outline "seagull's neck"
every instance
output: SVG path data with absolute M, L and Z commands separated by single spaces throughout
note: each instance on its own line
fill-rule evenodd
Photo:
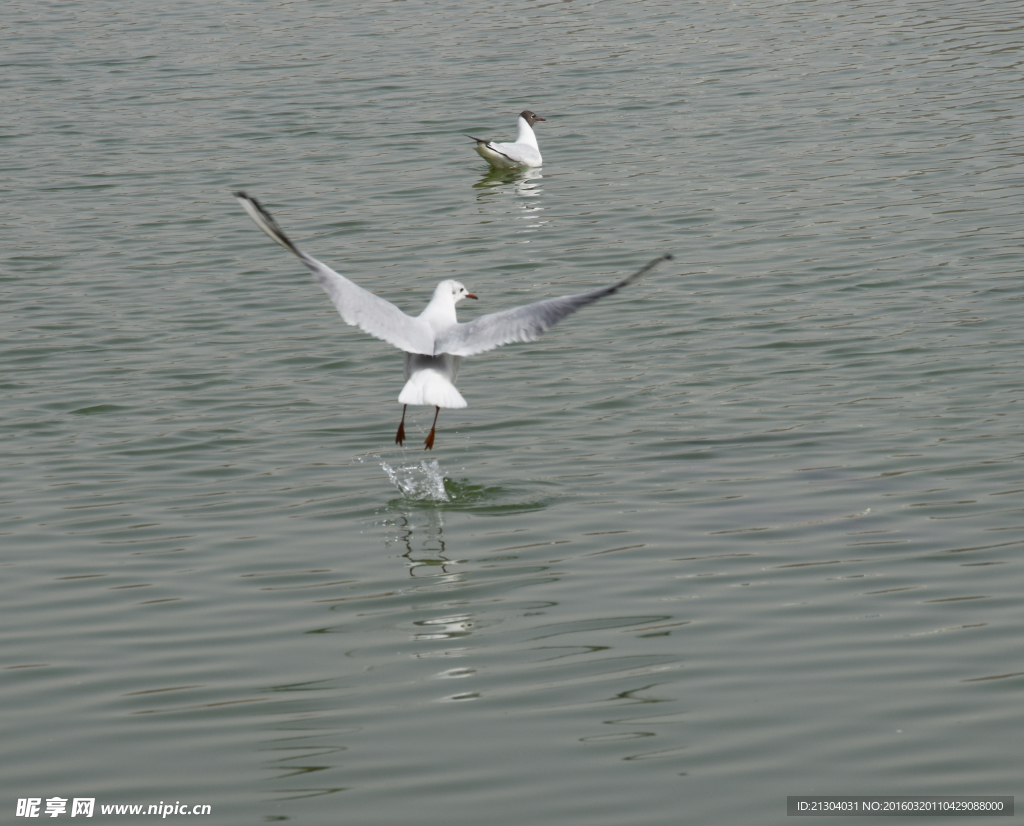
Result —
M 431 300 L 419 317 L 426 322 L 436 331 L 446 330 L 457 323 L 456 310 L 449 282 L 443 282 L 436 288 Z
M 518 133 L 516 143 L 526 144 L 532 146 L 539 151 L 539 147 L 534 133 L 528 122 L 521 116 L 518 118 Z

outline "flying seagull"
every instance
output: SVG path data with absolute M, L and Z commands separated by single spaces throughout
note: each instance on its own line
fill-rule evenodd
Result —
M 543 122 L 545 119 L 528 110 L 523 110 L 518 119 L 518 133 L 515 143 L 498 143 L 465 135 L 476 142 L 476 152 L 495 168 L 541 167 L 542 158 L 532 126 L 539 121 Z
M 431 430 L 425 441 L 425 449 L 433 449 L 437 417 L 441 408 L 465 408 L 467 403 L 453 384 L 462 359 L 513 342 L 535 340 L 544 332 L 577 310 L 619 290 L 672 256 L 667 254 L 655 259 L 630 276 L 611 285 L 576 294 L 546 300 L 485 315 L 467 323 L 458 323 L 455 305 L 464 298 L 477 299 L 460 282 L 448 279 L 438 284 L 428 305 L 418 317 L 408 316 L 391 303 L 360 287 L 301 250 L 287 237 L 275 220 L 256 199 L 237 190 L 234 195 L 260 229 L 299 258 L 325 290 L 344 321 L 404 351 L 404 374 L 406 383 L 398 398 L 404 409 L 395 442 L 401 446 L 405 438 L 404 423 L 407 405 L 430 405 L 436 408 Z

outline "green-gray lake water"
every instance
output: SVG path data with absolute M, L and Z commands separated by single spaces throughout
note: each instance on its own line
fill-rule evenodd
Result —
M 1021 7 L 1006 0 L 915 2 L 423 2 L 7 2 L 0 13 L 2 195 L 0 501 L 4 823 L 20 798 L 94 798 L 99 803 L 210 803 L 213 823 L 365 824 L 784 824 L 787 794 L 1021 794 L 1021 551 L 1024 540 Z M 344 324 L 302 265 L 260 233 L 229 194 L 251 191 L 310 254 L 414 314 L 441 279 L 458 278 L 481 299 L 460 305 L 461 319 L 613 282 L 665 251 L 676 259 L 544 335 L 465 361 L 458 382 L 469 408 L 442 411 L 435 450 L 420 450 L 433 410 L 411 409 L 405 450 L 395 446 L 402 353 Z M 544 168 L 521 177 L 492 177 L 463 133 L 512 140 L 519 110 L 536 110 Z

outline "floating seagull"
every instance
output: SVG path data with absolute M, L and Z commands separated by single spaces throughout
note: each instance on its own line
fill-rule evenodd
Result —
M 493 167 L 504 168 L 539 167 L 543 164 L 536 137 L 532 129 L 533 123 L 546 121 L 529 110 L 523 110 L 518 119 L 518 134 L 515 143 L 498 143 L 465 135 L 477 143 L 475 151 Z
M 456 304 L 464 298 L 477 299 L 460 282 L 448 279 L 438 284 L 428 305 L 418 317 L 410 317 L 389 302 L 360 287 L 302 251 L 287 237 L 275 220 L 256 199 L 238 190 L 234 195 L 257 225 L 275 241 L 296 255 L 326 291 L 344 321 L 404 351 L 404 374 L 406 383 L 397 400 L 404 406 L 395 442 L 401 446 L 405 438 L 404 423 L 407 405 L 430 405 L 436 408 L 431 430 L 425 441 L 425 449 L 433 449 L 437 417 L 441 408 L 465 408 L 467 403 L 453 384 L 462 359 L 513 342 L 534 340 L 551 327 L 580 308 L 616 292 L 672 256 L 667 254 L 655 259 L 627 278 L 608 286 L 577 294 L 550 299 L 482 316 L 468 323 L 459 323 L 456 318 Z

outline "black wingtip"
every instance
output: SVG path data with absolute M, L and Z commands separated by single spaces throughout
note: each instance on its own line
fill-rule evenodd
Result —
M 249 201 L 257 205 L 262 212 L 266 213 L 265 209 L 256 197 L 249 195 L 246 191 L 240 190 L 235 190 L 230 193 L 237 199 L 245 201 Z
M 673 259 L 673 254 L 667 253 L 652 260 L 642 267 L 632 275 L 620 282 L 620 287 L 641 277 L 661 263 L 665 261 Z
M 242 190 L 233 190 L 231 193 L 236 199 L 250 202 L 256 206 L 258 210 L 269 218 L 272 224 L 274 223 L 268 212 L 259 201 L 258 199 Z
M 239 190 L 231 192 L 241 203 L 243 207 L 260 229 L 275 241 L 299 257 L 304 259 L 304 254 L 298 249 L 281 228 L 273 217 L 255 197 L 250 196 L 244 191 Z
M 673 254 L 664 254 L 650 261 L 638 270 L 626 278 L 611 286 L 606 294 L 611 294 L 639 279 L 664 261 L 673 259 Z

